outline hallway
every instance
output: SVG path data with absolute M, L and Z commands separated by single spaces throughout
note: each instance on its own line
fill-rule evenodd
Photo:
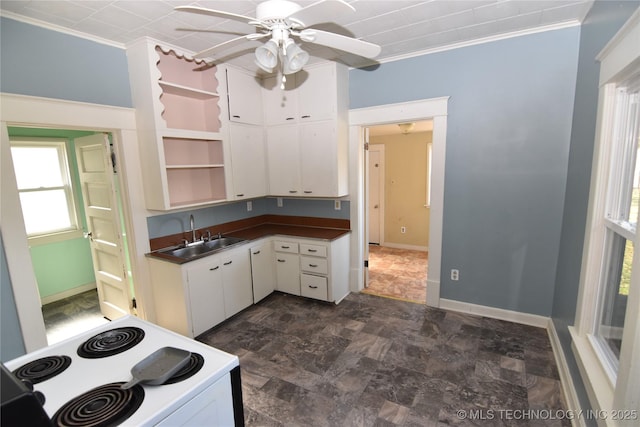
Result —
M 375 245 L 369 245 L 369 285 L 361 292 L 370 294 L 425 304 L 426 300 L 426 291 L 428 264 L 428 252 L 393 248 Z

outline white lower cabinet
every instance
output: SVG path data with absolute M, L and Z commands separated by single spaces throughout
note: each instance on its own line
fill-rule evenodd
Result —
M 300 280 L 299 255 L 293 253 L 275 252 L 276 267 L 276 289 L 283 292 L 295 295 L 300 295 Z
M 228 318 L 248 307 L 253 304 L 253 296 L 251 270 L 250 257 L 246 247 L 239 249 L 235 249 L 225 252 L 220 255 L 222 266 L 222 278 L 224 297 L 225 316 Z
M 263 299 L 275 290 L 275 277 L 272 244 L 270 239 L 266 239 L 253 244 L 250 249 L 251 265 L 251 270 L 253 286 L 253 302 L 256 303 Z
M 180 265 L 152 257 L 148 258 L 151 275 L 156 313 L 156 324 L 192 338 L 197 336 L 253 304 L 258 302 L 276 290 L 290 294 L 338 303 L 349 294 L 349 233 L 332 241 L 281 236 L 269 237 Z
M 276 264 L 277 290 L 296 295 L 338 303 L 349 294 L 349 236 L 348 234 L 332 241 L 296 238 L 278 239 L 274 240 L 274 249 Z
M 223 281 L 220 257 L 209 257 L 198 263 L 193 263 L 187 267 L 187 284 L 188 298 L 191 315 L 191 328 L 193 336 L 199 335 L 213 326 L 218 324 L 225 320 L 225 298 L 223 286 Z
M 250 257 L 247 245 L 239 247 L 180 265 L 149 258 L 156 313 L 156 321 L 158 325 L 192 338 L 197 336 L 247 307 L 253 303 Z

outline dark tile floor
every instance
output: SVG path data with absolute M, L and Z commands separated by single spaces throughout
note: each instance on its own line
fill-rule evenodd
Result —
M 564 409 L 559 377 L 547 333 L 544 329 L 431 308 L 418 304 L 363 294 L 351 294 L 338 306 L 278 293 L 274 294 L 216 328 L 200 336 L 198 340 L 240 356 L 246 423 L 250 426 L 432 426 L 455 425 L 571 425 L 559 420 L 518 420 L 522 411 L 545 410 L 555 411 Z
M 97 291 L 94 289 L 57 301 L 47 304 L 42 307 L 42 311 L 46 329 L 47 339 L 49 345 L 86 331 L 100 325 L 109 322 L 103 316 L 100 310 Z

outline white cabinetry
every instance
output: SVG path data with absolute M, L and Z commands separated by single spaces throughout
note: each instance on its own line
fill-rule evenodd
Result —
M 348 194 L 348 126 L 347 122 L 348 106 L 348 76 L 346 66 L 335 63 L 327 63 L 306 69 L 288 78 L 285 90 L 280 89 L 279 81 L 275 77 L 266 79 L 263 88 L 265 115 L 267 151 L 269 174 L 269 194 L 278 196 L 339 197 Z
M 345 235 L 330 242 L 320 240 L 298 239 L 274 240 L 274 247 L 276 263 L 277 290 L 296 295 L 338 303 L 349 293 L 349 236 Z
M 191 313 L 191 326 L 192 336 L 196 336 L 202 333 L 225 320 L 225 297 L 223 287 L 222 271 L 219 257 L 209 257 L 199 262 L 188 265 L 187 270 L 187 284 L 188 300 Z
M 145 191 L 145 200 L 147 209 L 166 210 L 208 204 L 226 199 L 225 164 L 224 146 L 221 131 L 218 85 L 215 67 L 199 67 L 197 63 L 176 50 L 166 49 L 149 39 L 143 39 L 128 47 L 127 54 L 133 101 L 136 111 L 139 145 Z
M 233 194 L 233 199 L 241 199 L 261 197 L 267 194 L 267 177 L 265 156 L 264 135 L 263 128 L 260 126 L 248 125 L 236 123 L 230 123 L 229 128 L 229 144 L 231 155 Z
M 220 254 L 222 266 L 222 280 L 223 284 L 225 313 L 226 319 L 230 317 L 253 304 L 253 296 L 250 257 L 246 246 L 242 248 L 226 251 Z
M 255 76 L 228 66 L 226 71 L 229 112 L 229 121 L 257 125 L 263 125 L 263 113 L 260 80 Z
M 160 260 L 149 258 L 151 277 L 152 281 L 157 323 L 161 326 L 192 338 L 202 333 L 249 306 L 253 303 L 250 258 L 247 244 L 235 248 L 181 265 L 175 264 Z
M 298 243 L 290 241 L 275 240 L 274 243 L 276 278 L 276 289 L 283 292 L 295 295 L 300 295 L 300 271 L 298 249 Z
M 271 239 L 267 239 L 254 243 L 250 248 L 251 264 L 251 270 L 253 285 L 253 302 L 256 303 L 272 293 L 275 289 L 275 283 L 274 260 Z

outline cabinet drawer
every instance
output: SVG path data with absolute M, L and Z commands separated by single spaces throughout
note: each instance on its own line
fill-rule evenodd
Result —
M 326 246 L 306 244 L 301 244 L 300 247 L 300 253 L 303 254 L 322 257 L 326 257 L 327 255 L 327 248 Z
M 323 277 L 306 274 L 301 274 L 301 295 L 306 297 L 323 300 L 327 301 L 328 295 L 328 291 L 327 278 Z
M 324 258 L 318 258 L 306 256 L 301 256 L 301 270 L 303 271 L 321 274 L 328 274 L 328 261 Z
M 299 249 L 298 243 L 289 242 L 283 241 L 275 241 L 274 244 L 274 250 L 280 252 L 298 253 Z

